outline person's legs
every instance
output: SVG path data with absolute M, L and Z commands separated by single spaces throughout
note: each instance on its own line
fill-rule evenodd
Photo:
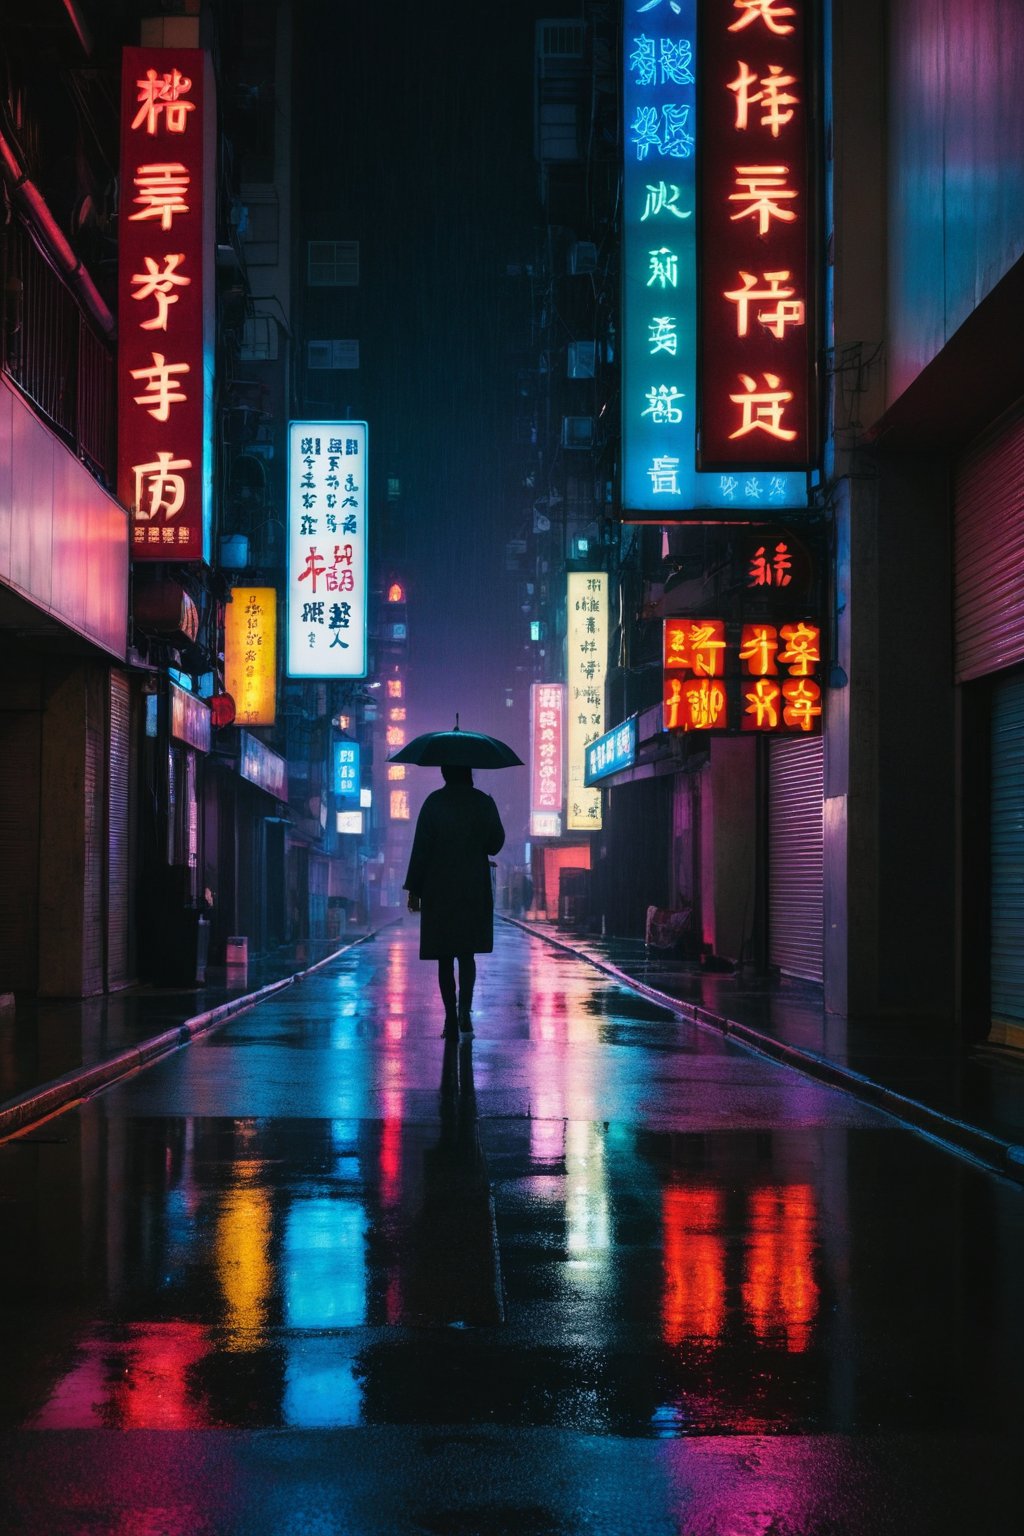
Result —
M 440 992 L 445 1008 L 445 1026 L 456 1021 L 458 1013 L 455 974 L 455 956 L 443 956 L 438 959 L 438 980 Z
M 459 972 L 459 1021 L 465 1031 L 469 1028 L 471 1020 L 471 1012 L 476 975 L 476 967 L 474 954 L 470 953 L 458 956 Z

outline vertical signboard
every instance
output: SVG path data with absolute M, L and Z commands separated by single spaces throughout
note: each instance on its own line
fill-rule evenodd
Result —
M 559 837 L 562 829 L 565 689 L 564 684 L 532 684 L 531 689 L 531 772 L 530 837 Z
M 231 589 L 231 600 L 225 609 L 225 689 L 235 703 L 235 723 L 240 726 L 273 726 L 276 715 L 276 626 L 277 594 L 275 588 L 257 587 L 236 587 Z
M 289 423 L 287 517 L 288 575 L 287 672 L 290 677 L 332 679 L 365 677 L 367 665 L 367 505 L 368 501 L 367 424 L 363 422 L 293 421 Z
M 123 51 L 121 113 L 121 210 L 119 220 L 118 495 L 131 512 L 131 553 L 134 560 L 209 561 L 211 553 L 211 527 L 214 295 L 215 99 L 208 57 L 201 49 L 132 48 Z
M 608 631 L 608 578 L 603 572 L 571 572 L 568 576 L 567 599 L 567 799 L 566 830 L 599 830 L 601 826 L 601 790 L 585 786 L 585 748 L 604 733 L 604 688 L 607 665 Z
M 700 270 L 700 463 L 729 470 L 806 468 L 813 464 L 817 445 L 813 359 L 813 185 L 810 173 L 811 83 L 807 45 L 808 0 L 745 0 L 735 5 L 716 0 L 701 7 L 702 78 L 700 96 L 701 184 L 698 231 Z
M 335 740 L 333 748 L 333 793 L 341 799 L 359 801 L 361 786 L 361 770 L 360 765 L 361 755 L 359 743 L 342 740 Z
M 702 147 L 698 134 L 697 97 L 702 68 L 697 46 L 697 0 L 624 0 L 624 148 L 623 333 L 622 358 L 623 516 L 630 520 L 666 523 L 685 518 L 696 509 L 745 514 L 755 507 L 806 506 L 806 476 L 781 470 L 718 473 L 697 469 L 697 256 L 699 228 L 696 167 Z M 744 3 L 735 14 L 754 14 L 759 7 Z

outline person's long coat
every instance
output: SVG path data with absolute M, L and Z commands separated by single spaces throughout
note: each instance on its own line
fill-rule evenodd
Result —
M 446 785 L 428 796 L 418 816 L 405 888 L 421 902 L 420 959 L 436 959 L 442 956 L 490 952 L 493 948 L 493 899 L 488 859 L 503 847 L 505 833 L 493 798 L 470 785 Z

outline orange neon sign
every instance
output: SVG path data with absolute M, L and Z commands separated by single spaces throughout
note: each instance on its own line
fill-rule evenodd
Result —
M 670 618 L 664 621 L 663 658 L 663 730 L 668 731 L 749 731 L 790 733 L 819 731 L 822 714 L 822 691 L 816 676 L 821 668 L 821 627 L 802 619 L 787 623 L 747 622 L 734 629 L 718 619 Z
M 269 726 L 274 724 L 276 716 L 277 642 L 277 594 L 275 588 L 239 587 L 231 590 L 231 601 L 225 609 L 225 688 L 235 702 L 235 722 L 240 726 Z

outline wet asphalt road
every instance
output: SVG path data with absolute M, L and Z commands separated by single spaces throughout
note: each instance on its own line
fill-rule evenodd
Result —
M 0 1150 L 0 1532 L 242 1536 L 628 1532 L 684 1536 L 937 1536 L 1020 1532 L 1024 1505 L 1024 1191 L 974 1168 L 854 1101 L 683 1023 L 545 944 L 499 923 L 494 956 L 481 958 L 473 1042 L 443 1043 L 432 965 L 419 963 L 409 921 L 151 1070 Z

